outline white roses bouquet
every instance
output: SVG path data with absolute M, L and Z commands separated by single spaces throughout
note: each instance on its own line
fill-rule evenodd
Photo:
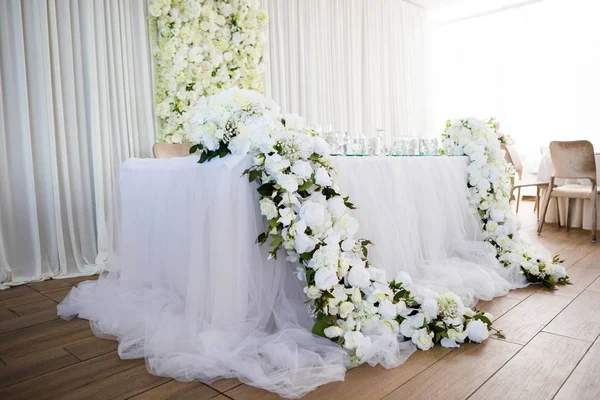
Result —
M 264 44 L 266 37 L 263 32 L 267 19 L 266 13 L 259 9 L 259 0 L 150 0 L 149 10 L 151 23 L 156 73 L 155 110 L 162 123 L 161 141 L 168 143 L 184 143 L 190 141 L 184 126 L 189 122 L 191 111 L 202 96 L 211 95 L 231 87 L 239 87 L 261 91 L 263 70 L 262 57 Z
M 259 235 L 257 241 L 270 247 L 269 258 L 276 258 L 280 250 L 285 251 L 287 261 L 299 263 L 297 277 L 306 282 L 305 292 L 310 301 L 310 310 L 315 319 L 313 333 L 336 341 L 353 355 L 355 362 L 367 362 L 373 335 L 390 334 L 403 336 L 413 341 L 418 348 L 425 350 L 438 343 L 448 347 L 456 347 L 466 340 L 479 342 L 486 339 L 491 325 L 489 316 L 466 308 L 457 296 L 451 293 L 443 295 L 436 294 L 415 298 L 409 290 L 411 284 L 408 275 L 402 274 L 389 282 L 384 271 L 371 265 L 368 259 L 369 240 L 355 238 L 360 225 L 350 212 L 354 207 L 347 197 L 343 197 L 334 179 L 326 141 L 312 131 L 304 130 L 297 117 L 280 115 L 278 106 L 257 93 L 238 89 L 231 89 L 199 101 L 185 130 L 194 144 L 189 152 L 201 151 L 200 163 L 231 154 L 253 156 L 253 165 L 244 172 L 251 182 L 257 182 L 260 195 L 259 208 L 268 221 L 268 229 Z
M 514 174 L 514 168 L 505 159 L 500 143 L 506 143 L 508 136 L 499 133 L 499 125 L 493 117 L 487 122 L 473 118 L 448 121 L 445 132 L 442 136 L 442 145 L 444 149 L 459 150 L 462 154 L 466 154 L 470 160 L 468 168 L 468 196 L 470 204 L 477 209 L 482 222 L 483 229 L 487 239 L 497 249 L 497 258 L 506 267 L 520 269 L 529 282 L 540 283 L 552 289 L 558 283 L 569 283 L 565 269 L 560 265 L 561 261 L 558 256 L 549 259 L 536 247 L 527 242 L 519 235 L 516 216 L 510 206 L 511 184 Z

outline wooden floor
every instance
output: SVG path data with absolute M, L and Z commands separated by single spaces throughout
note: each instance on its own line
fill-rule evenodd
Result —
M 480 345 L 468 344 L 455 351 L 438 347 L 429 351 L 416 353 L 402 366 L 389 370 L 379 367 L 363 366 L 349 371 L 344 382 L 332 383 L 321 387 L 306 397 L 312 399 L 536 399 L 600 399 L 600 253 L 600 243 L 591 243 L 589 231 L 559 229 L 548 225 L 540 237 L 535 236 L 535 222 L 531 203 L 527 202 L 519 214 L 524 228 L 534 240 L 567 258 L 566 266 L 574 284 L 552 292 L 535 286 L 512 292 L 506 296 L 478 306 L 496 315 L 495 325 L 506 333 L 506 340 L 492 339 Z M 34 283 L 0 292 L 0 399 L 217 399 L 273 399 L 279 396 L 242 384 L 234 379 L 214 382 L 209 385 L 196 382 L 183 383 L 147 374 L 143 360 L 120 360 L 116 352 L 116 342 L 94 337 L 86 320 L 63 321 L 56 317 L 56 304 L 65 296 L 72 286 L 85 279 L 78 278 Z

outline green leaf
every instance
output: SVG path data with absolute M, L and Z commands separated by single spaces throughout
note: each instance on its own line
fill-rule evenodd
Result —
M 335 318 L 335 316 L 319 313 L 316 321 L 312 329 L 312 333 L 317 336 L 326 337 L 324 331 L 327 328 L 332 325 Z
M 305 191 L 313 184 L 312 181 L 308 180 L 303 183 L 303 184 L 298 187 L 298 191 Z
M 198 149 L 198 145 L 195 145 L 191 146 L 189 150 L 189 154 L 191 154 L 195 153 Z
M 263 232 L 257 237 L 256 242 L 257 244 L 261 244 L 265 243 L 268 237 L 268 233 L 267 232 Z
M 272 182 L 268 182 L 260 186 L 257 190 L 261 195 L 270 197 L 272 194 L 274 190 L 274 186 Z
M 218 154 L 220 158 L 222 158 L 226 156 L 226 155 L 230 153 L 230 151 L 225 143 L 221 143 L 221 144 L 218 150 Z
M 206 152 L 206 151 L 202 153 L 198 162 L 201 163 L 203 163 L 209 160 L 209 152 Z
M 278 236 L 273 236 L 274 240 L 268 245 L 271 247 L 278 247 L 282 242 L 283 244 L 283 237 L 280 235 L 276 235 Z
M 262 175 L 262 172 L 259 170 L 251 170 L 249 174 L 249 181 L 252 182 L 254 181 Z
M 492 325 L 492 322 L 487 317 L 482 314 L 478 314 L 474 316 L 473 319 L 482 321 L 483 322 L 488 326 L 488 329 L 490 329 Z

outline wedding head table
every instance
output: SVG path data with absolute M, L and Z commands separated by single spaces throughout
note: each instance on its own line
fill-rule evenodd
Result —
M 166 159 L 130 159 L 120 169 L 114 252 L 108 276 L 96 282 L 85 282 L 73 291 L 59 307 L 60 316 L 88 318 L 96 335 L 119 339 L 119 355 L 123 358 L 145 357 L 151 373 L 183 380 L 211 381 L 220 378 L 236 377 L 242 381 L 290 397 L 298 397 L 324 383 L 343 379 L 346 368 L 350 366 L 347 353 L 335 343 L 310 333 L 314 320 L 308 311 L 302 282 L 296 278 L 296 264 L 286 262 L 283 256 L 267 261 L 267 250 L 258 246 L 253 239 L 266 228 L 259 210 L 256 186 L 240 175 L 251 163 L 251 158 L 223 158 L 202 165 L 193 157 Z M 467 203 L 466 188 L 468 157 L 433 156 L 429 157 L 332 157 L 341 191 L 360 209 L 352 214 L 361 222 L 358 237 L 369 237 L 374 243 L 369 258 L 392 278 L 398 274 L 409 273 L 415 286 L 442 293 L 451 291 L 459 295 L 465 304 L 472 306 L 480 299 L 488 300 L 526 284 L 522 274 L 512 275 L 497 262 L 494 247 L 482 240 L 481 221 Z M 375 339 L 372 351 L 378 356 L 368 361 L 390 368 L 402 364 L 415 348 L 411 342 L 402 342 L 394 335 Z

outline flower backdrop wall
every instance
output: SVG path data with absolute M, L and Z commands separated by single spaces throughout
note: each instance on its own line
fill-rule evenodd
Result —
M 156 86 L 155 90 L 156 114 L 160 119 L 161 125 L 160 141 L 166 143 L 185 143 L 189 141 L 185 128 L 189 121 L 191 111 L 202 96 L 214 94 L 224 89 L 235 87 L 263 91 L 263 50 L 266 37 L 263 32 L 267 22 L 267 14 L 259 8 L 259 0 L 150 0 L 149 8 L 155 66 Z

